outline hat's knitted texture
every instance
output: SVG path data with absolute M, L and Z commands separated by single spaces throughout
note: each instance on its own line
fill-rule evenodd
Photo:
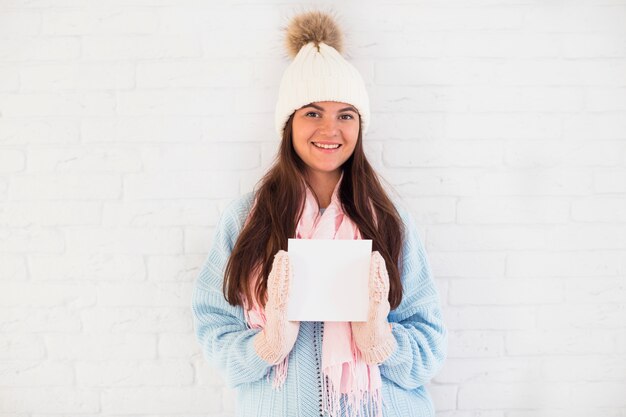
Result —
M 364 81 L 355 67 L 341 56 L 341 31 L 329 15 L 321 12 L 307 12 L 294 17 L 287 28 L 287 50 L 292 54 L 298 51 L 290 65 L 286 69 L 281 80 L 275 114 L 275 126 L 277 132 L 281 138 L 286 122 L 294 111 L 312 102 L 331 101 L 348 103 L 355 107 L 360 115 L 363 133 L 367 131 L 370 115 L 369 100 Z

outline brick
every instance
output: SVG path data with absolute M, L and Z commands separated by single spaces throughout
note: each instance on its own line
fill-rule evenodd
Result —
M 571 401 L 570 386 L 560 383 L 539 383 L 529 384 L 525 382 L 515 383 L 490 383 L 469 383 L 459 388 L 458 399 L 458 409 L 462 410 L 483 409 L 481 410 L 499 409 L 560 408 L 568 407 Z
M 140 283 L 120 283 L 110 282 L 99 285 L 97 290 L 99 307 L 169 307 L 188 308 L 191 299 L 192 287 L 191 283 L 154 283 L 150 282 Z
M 563 46 L 562 38 L 555 34 L 550 34 L 533 32 L 509 31 L 488 31 L 482 32 L 452 31 L 445 32 L 443 44 L 438 53 L 445 57 L 498 58 L 507 58 L 511 59 L 524 58 L 549 58 L 560 55 Z M 439 37 L 435 37 L 436 41 L 439 42 Z
M 115 254 L 107 253 L 93 253 L 81 255 L 67 254 L 63 256 L 30 256 L 28 260 L 28 266 L 32 280 L 47 281 L 99 282 L 108 281 L 114 281 L 133 282 L 146 280 L 146 270 L 142 255 Z
M 597 250 L 592 252 L 586 251 L 553 252 L 549 251 L 533 252 L 518 251 L 507 256 L 507 276 L 514 277 L 574 277 L 595 276 L 602 277 L 618 275 L 620 271 L 620 262 L 624 255 L 619 251 L 607 251 Z
M 554 240 L 544 239 L 545 225 L 503 225 L 499 224 L 491 225 L 450 225 L 440 224 L 428 226 L 426 244 L 428 250 L 437 251 L 479 251 L 483 252 L 490 251 L 517 250 L 531 249 L 536 250 L 545 250 L 552 249 Z M 515 239 L 510 238 L 515 235 Z
M 157 361 L 148 361 L 111 360 L 107 361 L 78 361 L 75 366 L 77 383 L 82 387 L 136 387 L 140 388 L 155 386 L 173 386 L 177 387 L 188 386 L 193 382 L 193 370 L 190 364 L 182 361 L 163 360 Z
M 20 87 L 20 72 L 17 67 L 6 65 L 0 68 L 0 92 L 16 92 Z
M 571 214 L 572 220 L 587 222 L 601 222 L 626 223 L 626 198 L 616 196 L 614 197 L 598 197 L 582 199 L 577 199 L 572 201 Z
M 155 359 L 157 338 L 156 334 L 109 334 L 100 332 L 99 329 L 90 329 L 92 333 L 87 333 L 68 335 L 46 334 L 45 341 L 47 352 L 47 357 L 54 360 L 76 360 L 91 361 L 95 360 L 102 361 L 117 359 L 130 360 L 134 359 L 139 360 Z
M 0 25 L 0 37 L 4 38 L 21 37 L 25 38 L 38 35 L 40 31 L 42 19 L 42 14 L 36 11 L 15 11 L 3 10 L 2 15 L 2 25 Z
M 426 140 L 422 141 L 411 141 L 393 142 L 389 141 L 384 145 L 383 160 L 386 165 L 392 167 L 442 167 L 446 166 L 473 167 L 479 166 L 486 167 L 500 164 L 504 150 L 502 144 L 482 142 L 470 143 L 464 142 L 435 142 Z
M 100 224 L 101 216 L 101 204 L 96 202 L 82 201 L 52 201 L 48 202 L 14 201 L 0 203 L 0 225 L 10 225 L 13 227 L 32 227 L 32 225 L 44 226 L 79 226 Z
M 587 329 L 582 332 L 579 330 L 549 329 L 551 330 L 529 330 L 511 331 L 507 332 L 505 339 L 506 351 L 508 355 L 522 355 L 526 356 L 530 355 L 541 356 L 545 355 L 598 354 L 609 354 L 615 352 L 613 337 L 614 330 Z
M 508 143 L 505 153 L 505 162 L 508 166 L 521 168 L 530 167 L 538 167 L 599 166 L 616 166 L 621 162 L 621 154 L 626 147 L 618 141 L 604 141 L 596 140 L 592 142 L 586 141 L 569 141 L 565 144 L 561 141 L 543 141 L 539 144 L 527 142 Z
M 182 34 L 178 35 L 164 35 L 151 34 L 147 35 L 125 35 L 121 36 L 109 35 L 92 36 L 90 35 L 81 37 L 82 56 L 86 59 L 91 60 L 104 61 L 162 59 L 192 58 L 199 57 L 201 53 L 200 39 L 196 36 Z
M 43 339 L 40 335 L 32 334 L 26 334 L 14 333 L 10 334 L 6 333 L 0 333 L 0 360 L 11 362 L 19 360 L 43 360 L 46 355 L 46 350 Z M 5 387 L 3 387 L 3 395 L 5 392 Z
M 87 143 L 106 143 L 122 141 L 126 143 L 148 143 L 152 145 L 156 143 L 181 142 L 199 142 L 202 138 L 202 122 L 200 118 L 192 117 L 137 117 L 120 116 L 113 118 L 108 117 L 88 118 L 82 118 L 80 130 L 82 140 Z
M 0 412 L 5 413 L 19 412 L 36 413 L 97 413 L 100 409 L 100 395 L 97 391 L 73 387 L 27 387 L 19 388 L 10 387 L 2 389 L 2 402 L 0 402 Z M 37 397 L 37 401 L 32 400 Z
M 196 378 L 196 382 L 198 386 L 209 387 L 215 389 L 226 389 L 226 383 L 222 375 L 222 371 L 210 365 L 202 355 L 194 355 L 192 362 L 194 369 L 194 374 Z
M 560 280 L 548 279 L 460 279 L 451 281 L 449 291 L 449 305 L 462 305 L 469 304 L 485 306 L 490 305 L 496 305 L 547 304 L 560 302 L 563 298 L 563 285 Z
M 193 329 L 188 307 L 163 307 L 138 305 L 140 306 L 95 307 L 80 312 L 80 322 L 87 328 L 109 333 L 122 334 L 138 334 L 171 332 L 175 333 L 186 332 L 191 332 Z
M 517 86 L 604 86 L 623 85 L 626 78 L 626 60 L 617 59 L 608 61 L 596 60 L 571 60 L 565 61 L 554 58 L 542 60 L 512 60 L 506 61 L 499 65 L 490 72 L 491 77 L 489 81 L 498 85 L 508 86 L 512 85 Z M 485 81 L 481 78 L 468 78 L 467 82 L 474 82 Z M 472 70 L 480 70 L 477 68 L 472 67 Z
M 450 196 L 471 195 L 477 191 L 477 180 L 461 170 L 442 168 L 440 169 L 417 170 L 415 169 L 392 169 L 386 170 L 384 176 L 392 185 L 397 192 L 404 197 L 409 198 L 421 196 L 446 195 Z
M 4 228 L 0 229 L 0 252 L 12 254 L 43 253 L 53 253 L 58 254 L 62 252 L 64 248 L 64 243 L 63 234 L 58 230 L 43 228 L 29 224 L 26 228 Z
M 408 85 L 449 85 L 488 84 L 494 80 L 498 67 L 490 61 L 462 59 L 458 58 L 448 60 L 430 59 L 400 58 L 398 59 L 376 62 L 374 83 L 379 86 Z
M 133 174 L 129 174 L 124 177 L 124 196 L 125 200 L 148 199 L 163 199 L 196 198 L 212 199 L 221 198 L 237 198 L 238 194 L 239 182 L 236 173 L 226 176 L 218 171 L 202 171 L 200 176 L 197 172 L 190 171 L 188 172 L 164 172 Z
M 563 136 L 571 140 L 593 141 L 602 140 L 622 140 L 626 138 L 626 119 L 623 112 L 587 112 L 587 113 L 572 115 L 565 115 L 562 117 L 563 131 Z M 593 76 L 601 77 L 597 73 Z M 626 73 L 626 67 L 623 72 Z
M 207 252 L 196 255 L 174 256 L 151 256 L 147 257 L 148 280 L 154 282 L 194 282 L 199 274 L 200 269 L 207 257 Z
M 537 328 L 542 329 L 580 330 L 587 329 L 607 329 L 626 330 L 626 305 L 622 304 L 587 304 L 574 306 L 570 305 L 546 306 L 537 306 L 537 316 L 541 318 L 537 323 Z
M 582 355 L 564 355 L 546 356 L 541 358 L 542 379 L 549 381 L 561 381 L 602 382 L 620 382 L 626 373 L 626 357 L 623 355 L 592 355 L 584 354 Z
M 527 197 L 501 197 L 495 198 L 478 197 L 474 198 L 459 198 L 456 206 L 457 214 L 457 222 L 461 224 L 484 224 L 503 223 L 507 224 L 518 223 L 540 224 L 545 222 L 550 224 L 566 222 L 569 215 L 570 207 L 569 201 L 561 198 L 551 198 L 547 197 L 531 199 Z
M 610 168 L 604 169 L 600 168 L 593 171 L 593 191 L 600 193 L 626 193 L 626 170 L 618 168 Z
M 496 85 L 492 87 L 486 86 L 464 86 L 460 88 L 464 99 L 470 111 L 480 117 L 487 115 L 491 116 L 495 113 L 512 112 L 544 112 L 548 115 L 509 115 L 505 113 L 503 116 L 518 116 L 534 118 L 549 116 L 549 112 L 572 112 L 584 110 L 584 94 L 580 88 L 561 85 L 554 87 L 528 85 L 524 82 L 521 86 L 506 86 Z M 504 137 L 508 138 L 510 127 Z M 513 136 L 519 136 L 519 131 Z M 510 97 L 515 97 L 514 101 Z
M 416 223 L 421 224 L 433 224 L 450 223 L 454 221 L 456 217 L 456 205 L 457 199 L 453 197 L 433 197 L 431 198 L 425 197 L 423 198 L 402 198 L 408 209 L 413 213 Z
M 615 276 L 613 277 L 579 277 L 568 279 L 564 283 L 564 294 L 567 305 L 579 305 L 591 303 L 602 305 L 612 303 L 617 304 L 622 303 L 626 298 L 626 284 L 622 276 Z
M 623 18 L 625 11 L 624 5 L 619 5 L 599 7 L 593 4 L 578 4 L 567 7 L 562 7 L 555 5 L 543 5 L 540 7 L 530 8 L 525 15 L 524 25 L 527 30 L 533 32 L 561 32 L 565 33 L 596 32 L 609 32 L 619 30 L 623 27 Z
M 456 252 L 452 251 L 440 252 L 431 251 L 428 255 L 428 258 L 433 270 L 434 275 L 438 277 L 469 278 L 496 278 L 504 276 L 505 272 L 505 268 L 506 254 L 498 252 L 490 252 L 486 251 L 476 252 Z
M 594 179 L 590 169 L 559 167 L 534 167 L 536 168 L 517 169 L 495 170 L 477 174 L 469 179 L 475 184 L 474 188 L 478 189 L 477 193 L 484 195 L 513 195 L 532 196 L 539 195 L 566 196 L 587 195 L 594 190 Z
M 185 240 L 184 244 L 185 250 L 184 249 L 185 254 L 191 254 L 200 255 L 207 254 L 211 248 L 213 229 L 209 230 L 205 228 L 189 228 L 185 230 Z
M 626 43 L 625 37 L 616 36 L 608 32 L 602 33 L 566 33 L 557 35 L 561 42 L 561 55 L 566 58 L 621 58 L 625 57 Z
M 139 150 L 112 146 L 110 145 L 104 146 L 90 145 L 91 146 L 55 147 L 32 147 L 28 153 L 28 171 L 33 173 L 48 172 L 83 172 L 87 173 L 98 172 L 136 172 L 141 170 L 142 162 Z
M 222 144 L 226 142 L 241 142 L 252 143 L 263 142 L 268 143 L 277 150 L 279 142 L 278 134 L 275 131 L 273 120 L 273 114 L 265 113 L 260 114 L 247 114 L 239 116 L 243 123 L 231 123 L 227 117 L 209 115 L 202 117 L 202 137 L 207 141 L 211 142 L 218 141 Z M 276 152 L 274 151 L 270 153 L 272 159 Z
M 251 62 L 239 59 L 225 59 L 205 61 L 196 60 L 192 63 L 187 61 L 175 62 L 161 62 L 139 63 L 136 68 L 137 78 L 137 88 L 144 89 L 160 88 L 201 87 L 246 87 L 251 85 L 253 67 Z
M 26 262 L 25 257 L 18 255 L 14 255 L 3 253 L 0 256 L 0 275 L 3 281 L 25 281 L 29 275 Z
M 135 69 L 133 64 L 121 62 L 110 64 L 106 64 L 101 63 L 41 64 L 30 66 L 25 66 L 20 69 L 20 80 L 21 90 L 29 92 L 75 90 L 81 90 L 86 91 L 128 89 L 135 87 Z
M 537 321 L 541 323 L 546 317 L 535 312 L 535 306 L 500 307 L 498 306 L 479 306 L 470 306 L 448 307 L 445 311 L 445 321 L 448 328 L 454 330 L 509 330 L 534 329 Z
M 62 91 L 64 92 L 0 94 L 0 106 L 3 110 L 3 117 L 34 117 L 67 116 L 77 117 L 88 116 L 100 116 L 115 113 L 116 99 L 114 92 L 110 92 Z
M 561 138 L 561 118 L 550 113 L 498 113 L 489 112 L 485 113 L 455 113 L 445 114 L 446 137 L 450 139 L 500 139 L 505 137 L 511 140 L 521 140 L 525 143 L 530 140 L 543 140 Z
M 158 343 L 158 354 L 159 358 L 180 358 L 186 360 L 192 357 L 202 357 L 202 349 L 195 335 L 191 333 L 177 334 L 169 333 L 165 333 L 160 335 Z
M 37 118 L 33 117 L 23 118 L 3 118 L 0 118 L 0 143 L 7 144 L 22 144 L 27 143 L 31 144 L 48 143 L 75 143 L 79 141 L 79 125 L 78 121 L 70 119 L 46 118 Z
M 118 174 L 92 174 L 79 176 L 68 173 L 33 174 L 14 176 L 9 191 L 9 198 L 13 200 L 52 200 L 56 199 L 63 200 L 118 199 L 121 192 L 121 181 Z
M 45 61 L 70 61 L 78 58 L 80 54 L 80 39 L 73 37 L 33 38 L 22 37 L 11 39 L 0 39 L 0 59 L 4 62 L 14 62 L 18 61 L 22 62 Z
M 626 111 L 626 87 L 618 88 L 620 87 L 598 87 L 596 88 L 589 88 L 586 94 L 586 109 L 590 111 Z M 626 45 L 625 45 L 622 51 L 626 50 Z M 626 37 L 623 42 L 626 44 Z
M 454 410 L 456 407 L 456 398 L 458 390 L 458 386 L 444 386 L 436 385 L 432 386 L 428 385 L 428 390 L 439 416 L 439 412 L 445 410 Z
M 474 357 L 470 359 L 464 358 L 448 358 L 441 370 L 434 379 L 437 383 L 446 384 L 453 384 L 463 386 L 475 383 L 505 383 L 539 381 L 543 378 L 543 362 L 541 358 L 523 357 L 514 357 L 482 358 Z
M 0 308 L 0 331 L 6 333 L 76 333 L 80 332 L 82 328 L 81 321 L 76 313 L 70 309 L 60 306 L 59 307 L 49 306 L 42 308 L 28 308 L 20 306 Z
M 74 370 L 71 364 L 62 362 L 41 360 L 18 360 L 8 362 L 0 361 L 0 384 L 4 387 L 25 387 L 56 386 L 68 386 L 73 384 L 74 380 Z
M 51 10 L 43 15 L 41 32 L 45 35 L 82 35 L 105 34 L 145 34 L 154 33 L 158 25 L 158 16 L 154 9 L 148 8 L 139 8 L 135 9 L 129 8 L 110 7 L 107 9 L 97 8 L 67 9 Z
M 259 164 L 259 146 L 255 144 L 235 143 L 213 143 L 205 145 L 165 146 L 153 147 L 145 147 L 140 150 L 144 170 L 153 172 L 202 170 L 243 170 L 257 168 Z
M 136 226 L 140 227 L 153 226 L 204 226 L 215 225 L 219 217 L 219 214 L 215 200 L 203 199 L 178 199 L 162 201 L 113 201 L 104 203 L 102 213 L 102 226 Z
M 623 393 L 626 392 L 626 382 L 622 381 L 616 381 L 606 382 L 597 382 L 572 385 L 572 398 L 571 405 L 574 407 L 583 407 L 592 405 L 595 407 L 613 407 L 617 409 L 621 408 L 623 410 L 626 406 L 626 399 Z
M 96 300 L 95 295 L 95 289 L 93 284 L 64 283 L 54 284 L 50 284 L 38 282 L 0 282 L 0 305 L 7 307 L 60 307 L 79 308 L 94 305 Z
M 66 249 L 73 254 L 126 254 L 130 255 L 149 254 L 181 254 L 183 237 L 181 231 L 175 228 L 98 228 L 86 227 L 79 229 L 66 231 Z
M 450 331 L 447 358 L 468 358 L 491 357 L 496 357 L 501 356 L 504 352 L 504 338 L 502 332 L 486 331 L 471 331 L 466 330 L 462 331 Z
M 221 411 L 220 395 L 219 391 L 208 391 L 204 388 L 196 387 L 130 387 L 126 388 L 114 388 L 106 389 L 101 392 L 102 413 L 125 415 L 124 414 L 152 413 L 156 414 L 167 413 L 204 413 L 216 413 Z
M 623 416 L 622 412 L 618 409 L 597 408 L 592 405 L 594 404 L 588 404 L 585 408 L 571 406 L 568 408 L 549 408 L 541 410 L 513 410 L 507 414 L 507 416 L 514 417 L 587 417 L 592 414 L 595 417 L 621 417 Z

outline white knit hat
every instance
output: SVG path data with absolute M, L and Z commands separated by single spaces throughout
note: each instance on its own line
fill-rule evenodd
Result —
M 342 48 L 342 33 L 330 15 L 318 11 L 304 13 L 296 16 L 292 19 L 287 29 L 286 46 L 291 56 L 295 56 L 292 63 L 287 67 L 281 80 L 275 114 L 275 125 L 278 135 L 282 138 L 283 130 L 288 119 L 294 111 L 312 102 L 331 101 L 348 103 L 355 107 L 360 115 L 363 133 L 367 131 L 370 117 L 369 100 L 363 79 L 355 67 L 343 58 L 340 52 Z

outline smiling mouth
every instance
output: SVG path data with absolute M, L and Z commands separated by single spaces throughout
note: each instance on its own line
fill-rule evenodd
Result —
M 339 144 L 324 144 L 313 142 L 311 142 L 313 145 L 319 148 L 324 149 L 336 149 L 343 145 Z

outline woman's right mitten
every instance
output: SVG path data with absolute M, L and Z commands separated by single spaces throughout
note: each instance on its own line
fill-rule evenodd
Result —
M 265 328 L 255 336 L 254 345 L 257 354 L 267 362 L 273 365 L 280 363 L 290 352 L 297 338 L 300 323 L 295 321 L 287 321 L 286 312 L 291 276 L 291 269 L 288 254 L 285 250 L 279 250 L 275 256 L 267 283 L 267 300 L 264 313 L 266 319 Z

